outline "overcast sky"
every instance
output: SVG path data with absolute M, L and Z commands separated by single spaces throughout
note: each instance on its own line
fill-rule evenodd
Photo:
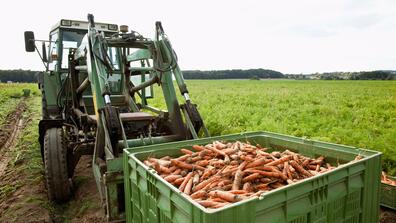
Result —
M 71 0 L 65 1 L 32 1 L 12 0 L 3 2 L 0 9 L 1 35 L 0 69 L 20 69 L 42 70 L 43 66 L 37 54 L 24 52 L 23 30 L 33 30 L 37 39 L 48 39 L 49 29 L 62 18 L 85 20 L 87 13 L 93 13 L 96 21 L 129 25 L 133 29 L 148 37 L 153 37 L 155 21 L 160 20 L 178 55 L 180 67 L 184 69 L 233 69 L 264 68 L 277 70 L 286 73 L 305 73 L 335 71 L 352 71 L 386 69 L 396 70 L 396 0 L 292 0 L 288 1 L 276 0 L 271 1 L 261 0 L 216 1 L 212 0 L 188 1 L 132 1 L 98 1 Z

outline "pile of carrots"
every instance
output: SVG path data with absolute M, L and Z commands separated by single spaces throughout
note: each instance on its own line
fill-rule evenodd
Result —
M 387 184 L 394 186 L 396 186 L 396 181 L 389 179 L 385 172 L 382 172 L 381 178 L 381 182 Z
M 288 150 L 281 152 L 267 152 L 268 148 L 264 148 L 259 145 L 254 146 L 248 143 L 237 142 L 231 143 L 216 141 L 205 146 L 197 145 L 192 146 L 193 151 L 186 149 L 180 150 L 183 155 L 176 158 L 168 156 L 160 158 L 155 158 L 151 157 L 144 161 L 145 165 L 154 168 L 160 176 L 184 193 L 188 195 L 198 203 L 207 208 L 219 208 L 231 203 L 237 202 L 245 199 L 258 196 L 262 193 L 272 190 L 327 171 L 334 168 L 329 164 L 324 162 L 325 158 L 321 156 L 315 159 L 309 158 Z

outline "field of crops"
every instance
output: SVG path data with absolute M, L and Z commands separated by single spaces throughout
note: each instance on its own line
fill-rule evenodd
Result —
M 212 135 L 219 135 L 249 131 L 264 130 L 324 141 L 377 150 L 383 152 L 383 167 L 391 174 L 396 174 L 396 81 L 325 81 L 271 80 L 254 81 L 246 80 L 197 80 L 187 82 L 193 102 L 197 104 L 207 126 Z M 150 101 L 152 105 L 164 108 L 160 90 L 157 86 L 155 90 L 155 98 Z
M 378 150 L 384 152 L 383 168 L 392 175 L 396 174 L 396 85 L 396 81 L 314 81 L 268 80 L 257 81 L 243 80 L 196 80 L 187 82 L 193 102 L 197 104 L 207 126 L 212 135 L 217 135 L 260 130 L 270 131 L 325 141 Z M 6 128 L 22 124 L 9 148 L 0 149 L 0 221 L 25 221 L 24 213 L 29 213 L 27 219 L 36 218 L 44 222 L 54 219 L 69 219 L 73 222 L 92 221 L 103 222 L 105 217 L 101 207 L 89 163 L 91 162 L 89 158 L 82 159 L 75 174 L 76 196 L 68 203 L 58 206 L 50 203 L 47 198 L 44 183 L 42 162 L 38 142 L 38 122 L 40 118 L 41 97 L 36 84 L 0 84 L 0 123 L 3 133 L 0 139 L 8 141 L 12 134 Z M 149 100 L 150 104 L 157 107 L 164 108 L 162 93 L 157 85 L 154 98 Z M 31 89 L 31 97 L 23 97 L 22 89 Z
M 197 104 L 208 128 L 212 135 L 219 135 L 249 131 L 264 130 L 325 141 L 378 150 L 384 153 L 383 160 L 385 169 L 391 174 L 396 175 L 396 113 L 396 81 L 309 81 L 287 80 L 265 80 L 261 81 L 239 80 L 195 80 L 187 82 L 193 102 Z M 22 89 L 30 89 L 32 95 L 40 95 L 36 84 L 0 84 L 0 124 L 5 117 L 17 104 L 20 100 L 24 100 L 22 96 Z M 153 106 L 164 108 L 163 98 L 159 87 L 155 87 L 154 97 L 148 101 Z

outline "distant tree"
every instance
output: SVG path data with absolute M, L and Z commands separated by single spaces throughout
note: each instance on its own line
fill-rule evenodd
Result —
M 14 82 L 28 82 L 32 83 L 33 82 L 37 82 L 37 78 L 36 75 L 37 71 L 23 70 L 20 69 L 16 70 L 0 70 L 0 81 L 3 82 L 11 81 Z
M 251 77 L 250 80 L 259 80 L 261 79 L 257 76 L 255 75 Z
M 183 75 L 185 79 L 249 79 L 255 76 L 259 78 L 259 79 L 270 78 L 284 78 L 285 76 L 280 72 L 272 70 L 262 69 L 250 69 L 246 70 L 236 69 L 234 70 L 225 70 L 205 71 L 195 70 L 183 71 Z

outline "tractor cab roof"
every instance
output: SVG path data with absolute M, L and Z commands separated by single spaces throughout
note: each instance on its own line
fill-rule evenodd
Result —
M 51 32 L 56 29 L 58 28 L 67 29 L 76 29 L 87 30 L 88 28 L 88 22 L 86 21 L 70 20 L 66 19 L 62 19 L 54 25 L 51 30 Z M 95 23 L 95 28 L 98 30 L 108 32 L 114 32 L 114 33 L 118 32 L 118 25 L 114 24 L 102 23 Z

